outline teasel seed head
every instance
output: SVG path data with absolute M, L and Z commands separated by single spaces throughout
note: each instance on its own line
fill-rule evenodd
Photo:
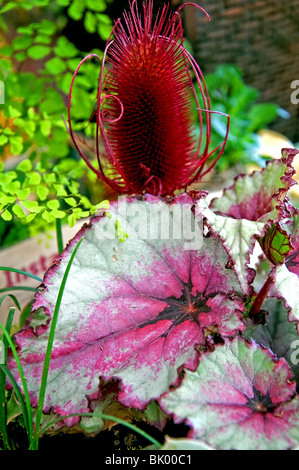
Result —
M 69 129 L 76 147 L 88 165 L 99 177 L 119 193 L 134 194 L 148 193 L 162 196 L 173 195 L 176 190 L 185 188 L 211 170 L 223 152 L 228 133 L 228 129 L 222 145 L 210 152 L 211 116 L 210 101 L 207 88 L 200 68 L 184 44 L 182 21 L 179 12 L 182 7 L 189 5 L 200 6 L 187 2 L 174 13 L 166 4 L 153 20 L 153 0 L 146 0 L 142 5 L 142 13 L 139 12 L 136 0 L 130 4 L 130 11 L 124 13 L 122 21 L 118 20 L 113 29 L 114 39 L 108 41 L 104 53 L 98 87 L 96 117 L 96 150 L 99 169 L 94 168 L 83 153 L 71 125 L 71 93 L 75 78 L 84 61 L 95 55 L 91 54 L 80 63 L 74 75 L 69 96 Z M 197 111 L 200 129 L 199 138 L 195 139 L 194 107 Z M 198 82 L 201 97 L 197 95 L 193 80 Z M 217 153 L 210 165 L 205 164 L 213 153 Z M 105 151 L 100 152 L 100 138 L 103 142 Z

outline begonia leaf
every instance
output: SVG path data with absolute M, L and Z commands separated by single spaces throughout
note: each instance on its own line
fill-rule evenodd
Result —
M 247 328 L 245 332 L 245 337 L 254 339 L 259 344 L 269 348 L 279 357 L 285 358 L 290 366 L 298 383 L 299 383 L 299 358 L 296 356 L 299 355 L 299 337 L 294 323 L 289 321 L 288 317 L 288 313 L 282 301 L 276 298 L 269 298 L 264 302 L 263 307 L 267 312 L 265 324 Z
M 234 219 L 233 217 L 215 214 L 210 208 L 209 210 L 203 198 L 199 203 L 203 214 L 207 221 L 208 226 L 221 237 L 222 240 L 225 247 L 229 253 L 239 280 L 241 286 L 245 294 L 248 294 L 250 290 L 250 283 L 253 281 L 254 271 L 249 268 L 250 256 L 253 250 L 257 238 L 262 236 L 265 229 L 265 224 L 261 222 L 252 221 L 244 219 Z
M 218 345 L 214 351 L 203 355 L 196 371 L 186 371 L 185 376 L 179 387 L 167 393 L 159 400 L 163 410 L 174 415 L 175 422 L 185 421 L 192 429 L 189 434 L 191 438 L 203 440 L 218 449 L 251 450 L 285 450 L 294 447 L 299 441 L 299 402 L 298 397 L 295 393 L 296 385 L 292 380 L 292 372 L 287 362 L 282 358 L 278 360 L 271 351 L 253 342 L 248 342 L 241 338 L 235 338 L 231 342 L 227 341 L 225 345 Z
M 285 260 L 286 265 L 289 270 L 299 276 L 299 210 L 294 215 L 292 219 L 287 222 L 284 227 L 288 232 L 291 236 L 291 243 L 293 247 L 288 253 Z
M 202 441 L 194 439 L 182 438 L 173 438 L 166 436 L 165 442 L 162 447 L 161 450 L 179 451 L 180 450 L 215 450 L 214 448 Z M 188 460 L 188 456 L 184 454 L 185 459 L 182 458 L 177 461 L 183 465 L 184 459 L 186 463 L 190 463 Z
M 284 302 L 289 311 L 289 321 L 296 322 L 297 329 L 299 333 L 299 277 L 295 274 L 287 269 L 287 265 L 283 264 L 275 267 L 275 282 L 274 287 L 272 291 L 273 296 L 283 299 Z
M 230 216 L 236 219 L 245 219 L 255 221 L 263 222 L 280 220 L 283 214 L 285 198 L 287 191 L 296 183 L 292 178 L 295 172 L 292 163 L 293 159 L 298 152 L 296 149 L 283 149 L 281 160 L 268 161 L 266 167 L 260 171 L 256 171 L 249 175 L 239 175 L 232 186 L 224 191 L 223 196 L 212 200 L 210 208 L 222 215 Z
M 233 336 L 244 330 L 242 292 L 235 271 L 231 268 L 229 257 L 219 238 L 212 235 L 202 240 L 201 219 L 192 209 L 196 204 L 195 200 L 184 194 L 169 202 L 157 197 L 121 199 L 109 206 L 109 214 L 95 217 L 89 226 L 84 226 L 62 254 L 60 262 L 49 269 L 44 278 L 44 289 L 36 295 L 33 310 L 43 310 L 49 317 L 49 324 L 33 330 L 29 322 L 15 337 L 32 400 L 32 405 L 36 404 L 51 321 L 61 281 L 72 252 L 79 239 L 84 238 L 73 262 L 63 296 L 56 329 L 44 405 L 44 411 L 51 409 L 63 415 L 88 410 L 88 397 L 97 393 L 100 376 L 105 380 L 120 379 L 119 401 L 126 406 L 141 408 L 168 390 L 169 386 L 177 381 L 183 365 L 194 370 L 198 364 L 198 346 L 204 345 L 206 336 L 215 332 L 223 337 Z M 123 239 L 117 239 L 117 224 L 127 236 Z M 8 363 L 10 368 L 15 368 L 12 358 Z M 193 243 L 190 229 L 193 223 Z M 76 419 L 67 422 L 70 426 Z

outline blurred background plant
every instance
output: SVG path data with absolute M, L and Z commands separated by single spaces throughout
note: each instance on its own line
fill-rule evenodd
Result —
M 279 117 L 285 119 L 289 117 L 289 113 L 274 103 L 269 103 L 257 102 L 260 97 L 260 92 L 255 88 L 246 84 L 243 79 L 240 68 L 232 64 L 224 64 L 216 67 L 215 72 L 205 75 L 205 79 L 211 100 L 211 109 L 230 115 L 230 128 L 224 156 L 217 162 L 217 170 L 221 172 L 229 168 L 236 167 L 241 171 L 250 165 L 256 164 L 261 167 L 265 166 L 268 155 L 263 155 L 262 150 L 262 138 L 259 132 L 265 129 Z M 211 147 L 214 148 L 222 143 L 226 133 L 226 119 L 220 114 L 212 114 L 212 124 Z
M 66 101 L 73 73 L 81 59 L 91 52 L 102 55 L 101 51 L 112 29 L 112 19 L 105 13 L 110 0 L 15 0 L 0 2 L 0 79 L 4 84 L 5 102 L 0 108 L 0 215 L 0 244 L 4 246 L 54 227 L 57 221 L 67 222 L 72 227 L 77 220 L 96 212 L 96 203 L 101 200 L 102 185 L 97 185 L 97 194 L 94 198 L 92 192 L 94 177 L 71 144 L 61 115 L 66 115 Z M 89 61 L 81 68 L 73 93 L 73 106 L 74 130 L 84 134 L 86 147 L 91 146 L 90 137 L 93 131 L 93 123 L 87 126 L 94 105 L 100 62 Z M 95 47 L 91 49 L 78 49 L 74 42 L 67 38 L 71 22 L 73 31 L 81 32 L 82 28 L 93 37 Z

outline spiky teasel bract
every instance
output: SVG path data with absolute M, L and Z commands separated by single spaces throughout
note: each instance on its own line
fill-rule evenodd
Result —
M 175 13 L 165 4 L 154 21 L 153 16 L 153 0 L 146 0 L 142 5 L 142 15 L 138 9 L 137 0 L 130 3 L 130 11 L 123 14 L 123 21 L 118 20 L 113 29 L 114 39 L 107 43 L 104 53 L 98 87 L 96 115 L 96 150 L 99 170 L 92 165 L 82 151 L 73 132 L 71 122 L 71 93 L 75 78 L 83 62 L 96 54 L 90 54 L 80 63 L 74 75 L 69 96 L 69 121 L 70 133 L 77 149 L 91 169 L 117 192 L 132 194 L 149 193 L 162 196 L 171 195 L 178 189 L 185 188 L 208 172 L 213 167 L 223 151 L 227 137 L 227 133 L 222 145 L 213 150 L 209 150 L 211 130 L 211 113 L 209 96 L 200 68 L 184 45 L 182 21 L 179 12 L 181 8 L 192 3 L 185 3 Z M 196 106 L 200 128 L 199 139 L 194 138 L 194 101 Z M 206 160 L 217 151 L 219 152 L 210 165 L 206 168 Z M 199 85 L 201 97 L 196 94 L 192 75 Z M 100 138 L 104 145 L 104 153 L 99 150 Z

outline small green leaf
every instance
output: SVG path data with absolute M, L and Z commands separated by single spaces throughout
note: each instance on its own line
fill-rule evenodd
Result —
M 68 196 L 66 195 L 68 194 L 67 191 L 63 188 L 65 187 L 61 184 L 54 184 L 54 188 L 56 192 L 57 196 L 62 197 Z
M 66 213 L 63 211 L 56 209 L 53 210 L 49 213 L 55 218 L 61 219 L 65 217 Z
M 91 10 L 94 11 L 102 12 L 106 10 L 106 4 L 104 0 L 86 0 L 86 7 Z
M 75 198 L 71 197 L 67 198 L 65 198 L 65 202 L 70 206 L 73 207 L 77 205 L 77 202 Z
M 71 4 L 67 11 L 69 16 L 76 21 L 80 20 L 82 18 L 85 7 L 85 1 L 81 0 L 74 0 Z
M 32 42 L 32 37 L 28 35 L 21 35 L 23 36 L 18 36 L 13 39 L 12 44 L 14 50 L 26 49 L 31 46 Z
M 12 136 L 14 133 L 9 127 L 7 127 L 3 129 L 3 133 L 6 135 Z
M 54 217 L 47 211 L 46 210 L 42 213 L 42 217 L 46 222 L 51 223 L 54 221 Z
M 40 129 L 42 134 L 46 137 L 48 137 L 50 135 L 52 126 L 52 122 L 49 120 L 44 120 L 40 122 Z
M 11 118 L 15 118 L 21 116 L 22 114 L 19 110 L 10 105 L 8 107 L 9 117 Z
M 34 171 L 31 172 L 26 175 L 29 177 L 29 184 L 35 186 L 40 184 L 41 180 L 41 176 L 38 172 Z
M 2 184 L 2 185 L 10 183 L 12 181 L 17 178 L 17 176 L 16 172 L 12 171 L 7 171 L 1 175 L 1 179 L 0 184 Z
M 30 25 L 26 26 L 22 26 L 17 28 L 17 32 L 20 34 L 24 34 L 31 35 L 34 33 L 34 25 L 32 22 Z
M 14 155 L 20 155 L 23 149 L 23 140 L 21 136 L 13 136 L 9 138 L 10 144 L 11 153 Z
M 31 213 L 27 215 L 25 219 L 26 222 L 29 223 L 35 218 L 37 214 L 35 213 Z
M 36 191 L 38 198 L 42 201 L 44 201 L 47 197 L 49 193 L 49 189 L 46 186 L 40 185 L 41 186 L 37 186 Z
M 57 113 L 61 111 L 65 111 L 65 105 L 62 97 L 60 93 L 52 88 L 47 88 L 47 89 L 44 94 L 45 95 L 43 100 L 40 104 L 40 111 L 48 113 L 48 114 Z
M 71 228 L 75 225 L 76 221 L 76 218 L 74 214 L 70 214 L 68 217 L 68 223 L 70 228 L 71 226 Z
M 8 138 L 4 135 L 0 135 L 0 144 L 1 146 L 5 145 L 8 141 Z
M 54 57 L 46 62 L 45 67 L 48 72 L 54 75 L 57 75 L 63 73 L 66 69 L 67 67 L 65 63 L 62 59 L 58 57 Z
M 12 214 L 6 209 L 1 215 L 2 219 L 6 221 L 11 221 L 12 219 Z
M 22 200 L 20 202 L 26 209 L 30 210 L 34 207 L 39 205 L 38 204 L 36 201 Z
M 13 181 L 9 183 L 2 185 L 2 189 L 8 194 L 14 195 L 19 189 L 21 184 L 20 181 L 16 180 L 18 181 Z
M 41 34 L 39 34 L 35 37 L 34 42 L 37 43 L 46 44 L 50 44 L 51 42 L 51 37 L 50 37 L 47 35 Z
M 48 184 L 51 184 L 56 182 L 56 174 L 52 172 L 53 173 L 45 173 L 43 176 L 44 181 Z
M 32 167 L 32 162 L 28 159 L 23 159 L 18 165 L 16 169 L 19 171 L 26 173 L 30 171 L 31 171 Z
M 20 62 L 24 61 L 25 60 L 27 56 L 25 52 L 24 51 L 20 51 L 20 52 L 15 53 L 14 58 Z
M 22 218 L 25 217 L 25 214 L 23 210 L 20 206 L 21 205 L 15 204 L 14 204 L 12 208 L 12 210 L 14 213 L 18 218 Z
M 7 45 L 8 46 L 5 46 L 1 47 L 0 52 L 1 55 L 4 56 L 8 57 L 12 55 L 12 47 Z
M 0 13 L 1 14 L 2 14 L 12 9 L 16 8 L 17 5 L 16 5 L 14 1 L 9 1 L 8 3 L 1 8 Z
M 31 213 L 35 213 L 37 214 L 41 212 L 45 211 L 45 207 L 43 206 L 33 206 L 35 207 L 31 207 L 30 210 Z
M 92 12 L 88 11 L 87 11 L 84 18 L 84 26 L 87 32 L 91 33 L 91 34 L 96 32 L 97 22 L 97 20 L 95 16 Z
M 16 196 L 21 200 L 25 200 L 29 197 L 30 193 L 31 193 L 30 188 L 25 188 L 23 189 L 19 189 L 21 190 L 16 191 Z
M 30 47 L 29 47 L 27 51 L 29 57 L 36 60 L 41 59 L 48 55 L 51 51 L 51 48 L 47 46 L 41 45 L 34 45 Z
M 53 200 L 55 199 L 48 201 L 47 203 L 47 207 L 52 210 L 57 210 L 59 208 L 59 204 L 60 205 L 58 200 Z
M 79 51 L 78 50 L 66 37 L 62 36 L 58 38 L 56 47 L 54 47 L 54 51 L 56 55 L 62 58 L 72 58 L 77 56 Z
M 108 40 L 112 30 L 112 24 L 108 24 L 105 22 L 100 22 L 97 29 L 98 31 L 98 33 L 103 40 Z
M 41 21 L 38 27 L 39 34 L 52 35 L 56 32 L 56 24 L 53 22 L 45 19 Z

